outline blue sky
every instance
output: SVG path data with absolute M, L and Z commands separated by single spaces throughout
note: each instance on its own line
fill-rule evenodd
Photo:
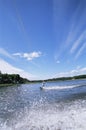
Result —
M 5 73 L 18 73 L 22 76 L 31 79 L 41 79 L 54 78 L 64 76 L 71 76 L 81 74 L 86 74 L 86 19 L 86 0 L 0 0 L 0 67 L 2 72 Z

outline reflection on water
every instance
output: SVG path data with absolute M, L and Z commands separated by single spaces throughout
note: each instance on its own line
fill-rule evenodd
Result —
M 65 86 L 69 88 L 67 89 L 68 88 L 65 89 L 41 90 L 40 89 L 41 84 L 17 85 L 19 86 L 6 87 L 0 88 L 0 130 L 86 130 L 86 84 L 85 86 L 86 82 L 85 80 L 78 80 L 74 81 L 70 81 L 58 82 L 47 83 L 47 86 L 45 87 L 51 88 L 52 86 L 57 87 L 55 86 L 63 87 Z M 69 87 L 70 85 L 71 87 L 71 88 Z M 74 86 L 75 84 L 75 88 Z

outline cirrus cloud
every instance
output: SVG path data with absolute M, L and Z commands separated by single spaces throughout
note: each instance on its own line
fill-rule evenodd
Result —
M 12 55 L 3 48 L 0 47 L 0 54 L 5 56 L 6 57 L 11 58 L 9 59 L 13 59 Z

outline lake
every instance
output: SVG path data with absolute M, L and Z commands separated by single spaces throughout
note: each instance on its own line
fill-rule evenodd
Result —
M 86 130 L 86 80 L 72 80 L 70 81 L 48 82 L 46 84 L 46 88 L 43 90 L 40 89 L 41 83 L 31 84 L 25 84 L 13 86 L 3 87 L 0 88 L 0 130 Z

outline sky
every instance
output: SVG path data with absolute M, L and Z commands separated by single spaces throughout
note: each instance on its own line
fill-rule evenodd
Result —
M 0 69 L 2 73 L 7 73 L 11 74 L 12 73 L 19 74 L 23 77 L 32 80 L 53 78 L 62 77 L 73 76 L 75 75 L 86 74 L 86 0 L 0 0 Z

